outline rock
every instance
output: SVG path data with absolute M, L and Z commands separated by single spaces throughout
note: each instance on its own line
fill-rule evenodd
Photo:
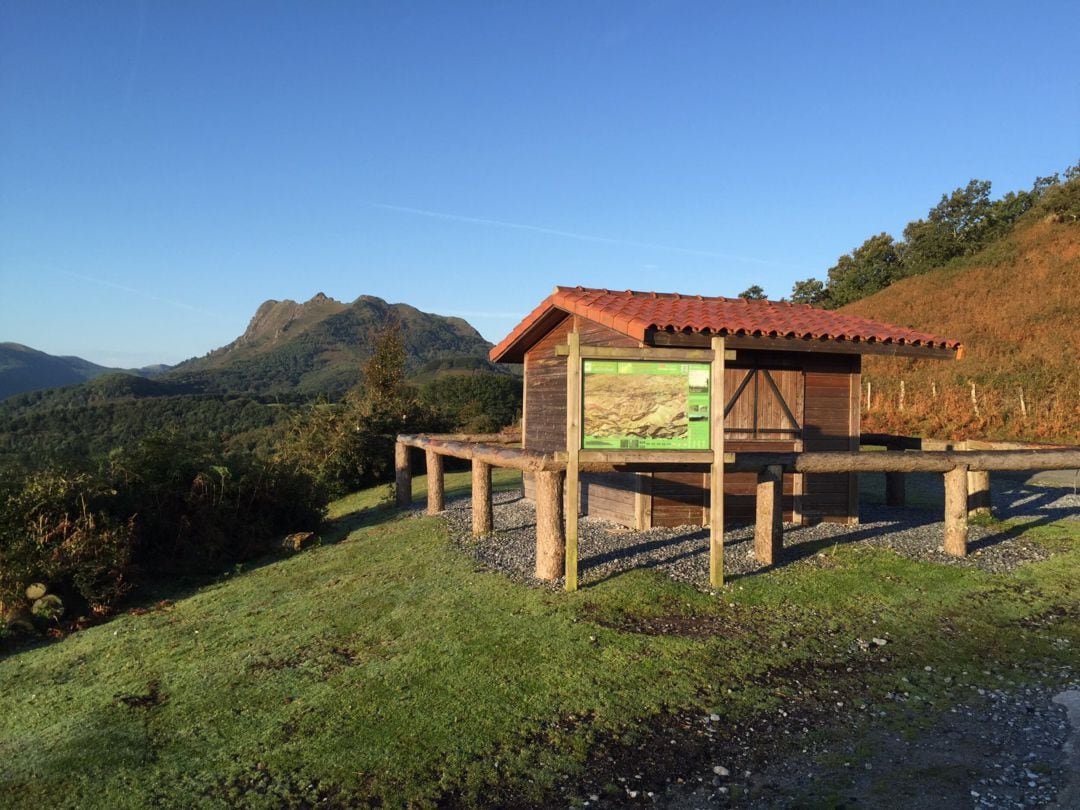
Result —
M 872 643 L 878 646 L 884 646 L 888 643 L 886 639 L 877 637 L 871 639 Z
M 283 539 L 281 546 L 284 550 L 292 552 L 298 552 L 319 544 L 319 538 L 315 533 L 310 531 L 290 534 Z
M 715 775 L 722 777 L 729 777 L 730 773 L 729 769 L 725 768 L 725 766 L 717 765 L 712 768 Z
M 35 582 L 27 586 L 25 590 L 25 594 L 28 600 L 32 602 L 37 600 L 45 596 L 47 592 L 47 588 L 45 584 L 39 582 Z

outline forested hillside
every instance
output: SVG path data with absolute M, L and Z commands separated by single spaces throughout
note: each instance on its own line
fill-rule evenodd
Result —
M 84 359 L 72 356 L 54 356 L 17 343 L 0 343 L 0 400 L 22 392 L 75 384 L 121 370 L 98 365 Z M 147 369 L 130 370 L 125 373 L 148 376 L 162 372 L 165 367 L 158 366 Z

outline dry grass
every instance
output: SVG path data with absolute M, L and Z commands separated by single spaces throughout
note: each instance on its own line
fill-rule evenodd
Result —
M 1010 236 L 977 255 L 933 273 L 904 280 L 871 297 L 845 307 L 844 311 L 962 340 L 966 358 L 953 364 L 870 357 L 864 363 L 863 429 L 958 438 L 997 438 L 1080 443 L 1080 295 L 1080 226 L 1035 220 L 1021 224 Z M 871 382 L 872 402 L 866 403 L 865 381 Z M 900 408 L 900 381 L 904 382 L 904 403 Z M 970 392 L 975 385 L 975 403 Z

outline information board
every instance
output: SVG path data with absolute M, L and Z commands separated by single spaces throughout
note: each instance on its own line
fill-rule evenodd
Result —
M 605 360 L 585 360 L 583 364 L 583 391 L 582 404 L 583 450 L 710 450 L 710 365 L 706 363 Z

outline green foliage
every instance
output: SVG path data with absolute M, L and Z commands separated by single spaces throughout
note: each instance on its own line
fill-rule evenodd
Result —
M 90 610 L 105 611 L 114 606 L 141 577 L 150 579 L 180 573 L 208 573 L 264 553 L 281 534 L 318 526 L 326 497 L 309 477 L 280 463 L 242 457 L 227 458 L 171 436 L 155 436 L 113 454 L 105 468 L 93 473 L 69 473 L 52 467 L 21 475 L 8 468 L 0 479 L 0 602 L 18 599 L 29 582 L 48 582 L 50 591 L 75 594 Z
M 11 604 L 18 600 L 30 582 L 43 581 L 74 592 L 93 608 L 107 607 L 120 599 L 130 587 L 129 570 L 134 543 L 134 516 L 124 519 L 111 514 L 105 507 L 113 493 L 104 482 L 88 475 L 67 475 L 51 469 L 26 475 L 21 481 L 8 477 L 3 484 L 2 517 L 0 521 L 0 601 Z
M 418 398 L 414 389 L 404 383 L 405 354 L 399 327 L 391 322 L 380 332 L 372 356 L 365 367 L 366 386 L 351 392 L 338 405 L 322 402 L 307 406 L 296 414 L 290 424 L 288 434 L 278 450 L 278 459 L 304 472 L 331 494 L 339 495 L 389 478 L 392 468 L 395 438 L 399 433 L 441 430 L 445 423 L 436 411 Z
M 831 306 L 840 306 L 867 296 L 887 286 L 897 279 L 901 273 L 899 254 L 893 238 L 884 232 L 868 239 L 858 248 L 851 253 L 841 257 L 836 265 L 828 271 L 828 297 Z
M 1059 223 L 1075 223 L 1080 221 L 1080 163 L 1076 167 L 1070 168 L 1071 176 L 1068 182 L 1047 189 L 1038 206 L 1039 213 Z
M 755 284 L 750 287 L 739 294 L 738 297 L 748 300 L 766 300 L 767 297 L 762 287 Z
M 991 199 L 991 182 L 976 179 L 946 195 L 928 213 L 926 218 L 910 222 L 903 231 L 904 239 L 898 242 L 886 232 L 869 238 L 857 249 L 841 257 L 829 271 L 827 287 L 813 278 L 795 283 L 792 298 L 794 302 L 839 307 L 871 295 L 900 279 L 940 268 L 959 258 L 975 254 L 1010 233 L 1017 222 L 1032 209 L 1061 223 L 1080 220 L 1080 164 L 1065 171 L 1065 183 L 1057 174 L 1036 178 L 1031 190 L 1011 191 L 996 201 Z
M 791 299 L 792 303 L 817 305 L 824 304 L 827 299 L 827 293 L 823 282 L 815 278 L 809 278 L 801 281 L 796 281 L 792 289 Z
M 519 378 L 502 374 L 465 374 L 442 376 L 427 383 L 421 390 L 420 399 L 440 413 L 448 429 L 472 433 L 493 433 L 517 422 L 520 417 L 522 402 L 522 382 Z
M 185 439 L 218 443 L 228 451 L 246 450 L 267 456 L 276 432 L 283 430 L 293 406 L 284 406 L 250 397 L 183 393 L 176 384 L 130 378 L 123 380 L 102 378 L 87 384 L 49 391 L 25 393 L 0 404 L 0 455 L 31 469 L 51 464 L 91 469 L 116 448 L 130 446 L 168 426 L 172 433 Z M 146 383 L 150 385 L 149 393 L 143 390 Z
M 138 554 L 134 560 L 144 568 L 160 573 L 209 573 L 265 553 L 279 535 L 300 530 L 312 530 L 318 526 L 327 496 L 314 480 L 289 464 L 244 456 L 227 457 L 206 447 L 167 434 L 148 438 L 132 448 L 119 451 L 110 456 L 107 476 L 116 493 L 111 507 L 116 514 L 137 516 L 139 532 Z

